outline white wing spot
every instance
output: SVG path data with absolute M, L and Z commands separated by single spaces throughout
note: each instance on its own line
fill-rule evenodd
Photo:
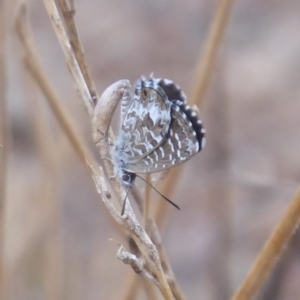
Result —
M 152 152 L 154 153 L 155 159 L 157 162 L 159 160 L 158 156 L 157 151 Z
M 181 149 L 182 145 L 181 141 L 178 139 L 178 148 Z
M 172 81 L 168 79 L 164 79 L 164 83 L 167 85 L 173 85 L 174 84 L 173 81 Z
M 162 158 L 163 156 L 164 158 L 164 151 L 162 147 L 157 148 L 160 150 Z
M 170 139 L 168 139 L 168 144 L 169 144 L 171 148 L 171 152 L 175 152 L 173 151 L 175 150 L 173 145 Z

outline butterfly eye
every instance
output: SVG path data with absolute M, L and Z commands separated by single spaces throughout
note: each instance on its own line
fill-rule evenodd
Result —
M 143 89 L 142 92 L 142 96 L 144 99 L 148 97 L 149 93 L 150 92 L 146 89 Z

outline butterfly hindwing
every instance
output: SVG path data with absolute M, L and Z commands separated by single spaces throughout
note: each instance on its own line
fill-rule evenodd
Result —
M 126 170 L 135 173 L 151 173 L 165 170 L 171 168 L 188 160 L 189 159 L 203 148 L 205 141 L 205 130 L 203 129 L 201 121 L 197 118 L 197 113 L 184 103 L 176 100 L 172 106 L 171 115 L 172 117 L 168 133 L 165 138 L 163 143 L 157 148 L 139 161 L 133 164 L 128 164 Z

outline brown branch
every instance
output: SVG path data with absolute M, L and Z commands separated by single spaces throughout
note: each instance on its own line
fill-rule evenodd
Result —
M 172 295 L 162 270 L 159 255 L 151 241 L 138 223 L 129 204 L 127 205 L 126 216 L 122 218 L 111 202 L 111 194 L 107 186 L 104 178 L 102 169 L 98 167 L 94 157 L 89 152 L 70 118 L 61 105 L 57 96 L 50 85 L 42 68 L 39 62 L 31 40 L 29 29 L 25 19 L 26 15 L 24 4 L 20 9 L 16 25 L 17 31 L 26 51 L 25 61 L 27 65 L 28 70 L 31 74 L 47 98 L 52 109 L 81 159 L 85 161 L 95 182 L 98 191 L 101 195 L 104 202 L 108 210 L 117 222 L 129 231 L 142 251 L 145 259 L 158 280 L 160 289 L 164 295 L 165 299 L 172 299 Z M 124 93 L 128 93 L 129 81 L 121 81 L 106 90 L 92 115 L 94 116 L 93 122 L 97 129 L 96 133 L 105 132 L 106 137 L 109 128 L 110 122 L 114 108 L 111 104 L 116 105 L 122 98 Z M 80 72 L 76 63 L 67 59 L 68 66 L 71 70 L 73 76 L 77 76 L 76 71 Z M 105 160 L 109 173 L 112 174 L 113 166 L 109 164 L 109 160 Z M 109 140 L 104 139 L 105 143 L 103 149 L 109 149 L 110 145 L 106 143 Z M 63 24 L 56 17 L 54 25 Z M 117 191 L 124 192 L 121 182 Z M 99 118 L 98 111 L 102 111 L 100 115 L 107 117 L 103 119 Z M 88 106 L 92 105 L 90 101 L 84 101 Z M 105 153 L 105 157 L 109 157 L 111 152 Z M 105 103 L 105 110 L 100 106 Z M 107 113 L 107 109 L 112 109 L 110 113 Z M 82 88 L 87 85 L 81 84 Z M 81 80 L 82 76 L 77 77 Z M 122 200 L 125 198 L 117 197 Z M 81 96 L 84 99 L 86 95 Z M 76 70 L 72 72 L 72 68 Z M 78 88 L 79 92 L 82 89 Z M 60 33 L 64 31 L 59 30 Z
M 231 10 L 232 11 L 234 0 L 219 0 L 217 10 L 211 26 L 203 56 L 199 60 L 195 78 L 189 101 L 191 105 L 197 104 L 200 108 L 203 107 L 205 95 L 211 81 L 213 72 L 222 43 L 229 23 Z M 171 198 L 180 180 L 184 165 L 182 165 L 172 170 L 164 182 L 161 192 L 168 197 Z M 161 201 L 156 208 L 155 219 L 160 229 L 162 227 L 169 208 L 166 204 Z
M 98 167 L 98 163 L 93 155 L 85 145 L 85 143 L 68 114 L 61 104 L 62 102 L 56 94 L 49 82 L 41 65 L 36 52 L 34 48 L 27 20 L 27 12 L 26 7 L 23 3 L 19 8 L 16 20 L 16 31 L 24 47 L 25 53 L 24 61 L 26 64 L 27 69 L 34 80 L 45 96 L 59 123 L 69 139 L 76 152 L 88 168 L 95 183 L 97 190 L 102 196 L 102 198 L 109 212 L 118 220 L 120 219 L 119 213 L 110 202 L 111 200 L 111 195 L 105 181 L 103 172 L 101 167 Z
M 33 95 L 28 98 L 29 106 L 35 108 L 29 110 L 30 118 L 32 123 L 34 138 L 35 138 L 38 152 L 37 159 L 39 159 L 43 170 L 39 183 L 35 185 L 36 194 L 35 198 L 37 198 L 40 205 L 39 209 L 39 214 L 42 218 L 37 218 L 34 233 L 31 238 L 33 241 L 38 236 L 45 235 L 45 231 L 47 236 L 45 247 L 43 250 L 45 255 L 44 286 L 46 299 L 63 299 L 63 281 L 64 273 L 63 244 L 62 221 L 62 211 L 61 202 L 58 193 L 58 184 L 60 180 L 60 174 L 59 169 L 61 165 L 62 158 L 56 150 L 62 141 L 62 138 L 55 139 L 52 134 L 43 109 L 43 104 L 40 100 L 40 94 L 37 95 L 35 81 L 32 80 L 33 72 L 27 72 L 31 75 L 30 86 Z M 33 244 L 27 241 L 28 246 Z M 26 248 L 27 252 L 33 250 Z M 43 74 L 39 79 L 40 81 L 43 77 Z M 28 64 L 26 70 L 29 71 Z M 30 70 L 34 70 L 31 66 Z
M 105 205 L 113 217 L 118 223 L 129 231 L 132 235 L 143 254 L 144 258 L 159 282 L 159 288 L 166 299 L 172 299 L 172 294 L 169 287 L 161 266 L 159 255 L 155 247 L 135 217 L 131 208 L 130 203 L 126 206 L 126 213 L 124 217 L 121 217 L 119 211 L 117 211 L 111 201 L 111 194 L 106 184 L 103 174 L 102 168 L 98 167 L 93 157 L 83 146 L 85 142 L 78 140 L 78 134 L 72 130 L 74 126 L 65 113 L 60 109 L 61 105 L 52 105 L 51 107 L 62 125 L 62 127 L 70 137 L 72 144 L 79 153 L 81 158 L 85 160 L 88 167 L 95 182 L 98 191 L 101 195 Z M 121 81 L 108 88 L 103 94 L 94 112 L 92 100 L 86 88 L 86 83 L 79 82 L 84 80 L 77 62 L 69 43 L 56 8 L 54 2 L 45 0 L 45 4 L 57 33 L 65 52 L 71 52 L 66 54 L 68 67 L 73 75 L 79 91 L 84 101 L 91 116 L 99 116 L 98 112 L 104 102 L 105 104 L 105 110 L 101 111 L 101 116 L 107 116 L 99 119 L 93 118 L 93 124 L 96 124 L 97 129 L 97 133 L 104 133 L 98 141 L 98 145 L 102 143 L 103 147 L 100 152 L 103 157 L 110 157 L 110 145 L 105 137 L 108 136 L 110 122 L 114 108 L 111 104 L 115 105 L 122 99 L 123 95 L 128 89 L 128 81 Z M 22 17 L 19 17 L 20 22 L 18 26 L 19 35 L 26 48 L 27 57 L 26 61 L 29 69 L 35 79 L 48 98 L 57 99 L 56 95 L 52 94 L 51 88 L 45 84 L 46 78 L 38 74 L 39 67 L 39 63 L 36 59 L 36 55 L 28 38 L 22 29 Z M 124 195 L 124 190 L 120 183 L 120 188 L 116 189 L 119 201 L 125 199 L 119 196 Z M 106 170 L 108 174 L 112 174 L 112 167 L 105 159 Z M 24 5 L 20 13 L 21 16 L 23 10 L 23 22 L 24 20 Z M 112 108 L 110 115 L 107 111 Z M 117 184 L 119 180 L 114 180 Z
M 130 264 L 133 270 L 139 275 L 145 279 L 159 287 L 159 283 L 153 274 L 148 271 L 145 267 L 144 264 L 136 255 L 132 254 L 125 250 L 123 246 L 120 246 L 119 251 L 118 249 L 117 257 L 121 260 L 126 264 Z
M 152 300 L 157 300 L 161 298 L 157 296 L 157 295 L 153 285 L 148 281 L 142 280 L 134 274 L 130 273 L 133 275 L 131 276 L 127 276 L 128 281 L 126 285 L 126 289 L 122 290 L 119 297 L 115 298 L 118 299 L 129 300 L 133 300 L 137 298 L 138 297 L 139 287 L 143 286 L 146 296 L 147 294 L 147 299 Z
M 186 299 L 177 282 L 170 263 L 165 250 L 163 246 L 161 237 L 157 226 L 154 221 L 152 219 L 148 220 L 149 224 L 149 228 L 151 228 L 151 236 L 160 254 L 165 273 L 167 274 L 168 282 L 169 284 L 175 299 L 178 300 L 184 300 Z
M 234 0 L 219 0 L 216 12 L 205 47 L 204 53 L 201 59 L 199 59 L 198 66 L 196 70 L 196 74 L 191 93 L 189 103 L 192 105 L 196 104 L 200 107 L 204 107 L 203 106 L 204 99 L 208 88 L 211 82 L 214 69 L 225 35 L 229 22 L 234 2 Z
M 58 4 L 63 15 L 63 19 L 66 25 L 65 27 L 75 56 L 79 66 L 81 70 L 90 94 L 95 106 L 99 97 L 97 93 L 95 85 L 93 81 L 85 59 L 83 47 L 80 41 L 79 36 L 74 19 L 76 11 L 73 0 L 69 3 L 65 0 L 58 0 Z
M 144 203 L 143 208 L 143 220 L 145 229 L 148 234 L 149 234 L 149 222 L 150 210 L 151 192 L 151 188 L 149 184 L 145 183 Z M 151 184 L 151 175 L 146 173 L 145 180 Z
M 65 132 L 76 152 L 82 160 L 88 162 L 88 165 L 98 165 L 97 161 L 85 145 L 85 141 L 81 137 L 77 128 L 67 112 L 61 104 L 63 102 L 56 93 L 50 84 L 46 75 L 42 67 L 36 51 L 33 45 L 33 40 L 28 26 L 26 5 L 22 4 L 18 12 L 15 24 L 17 34 L 23 45 L 25 52 L 24 61 L 28 71 L 45 96 L 58 121 Z
M 93 138 L 100 153 L 102 158 L 105 158 L 104 162 L 108 176 L 112 178 L 111 181 L 120 203 L 122 205 L 126 195 L 126 193 L 121 180 L 118 176 L 114 177 L 114 166 L 112 162 L 111 155 L 112 150 L 110 142 L 111 138 L 109 131 L 111 119 L 114 111 L 122 97 L 126 96 L 128 92 L 128 86 L 129 82 L 126 80 L 121 80 L 106 89 L 99 100 L 95 108 L 92 122 L 93 128 Z M 166 299 L 172 299 L 172 294 L 162 269 L 160 258 L 155 246 L 154 246 L 149 237 L 137 220 L 134 214 L 129 201 L 126 203 L 124 218 L 119 215 L 117 219 L 115 215 L 115 220 L 132 234 L 132 237 L 138 246 L 151 270 L 156 276 L 160 284 L 160 289 Z
M 232 299 L 233 300 L 245 300 L 252 299 L 256 294 L 271 271 L 287 245 L 287 244 L 298 225 L 300 220 L 300 188 L 299 188 L 294 198 L 293 198 L 284 215 L 268 241 L 258 256 L 252 268 L 244 281 Z
M 93 109 L 95 105 L 94 102 L 93 97 L 90 93 L 90 91 L 86 82 L 83 74 L 78 62 L 67 33 L 64 27 L 57 8 L 55 2 L 52 0 L 44 0 L 44 4 L 46 8 L 57 37 L 59 41 L 65 56 L 67 64 L 76 84 L 79 94 L 84 102 L 84 103 L 89 114 L 91 118 L 93 114 Z

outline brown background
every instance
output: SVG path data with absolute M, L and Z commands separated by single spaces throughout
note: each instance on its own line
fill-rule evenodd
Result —
M 244 278 L 255 257 L 278 222 L 294 193 L 300 178 L 300 1 L 237 0 L 210 90 L 201 113 L 207 132 L 207 145 L 204 151 L 188 162 L 172 200 L 181 206 L 180 212 L 171 208 L 162 233 L 164 244 L 179 282 L 188 299 L 228 299 Z M 61 131 L 42 96 L 34 90 L 21 64 L 21 47 L 10 27 L 8 50 L 8 84 L 9 118 L 12 132 L 8 178 L 8 194 L 5 210 L 5 262 L 8 299 L 85 299 L 94 300 L 120 299 L 131 270 L 116 259 L 117 246 L 108 239 L 112 238 L 127 245 L 124 237 L 118 232 L 97 195 L 92 181 Z M 170 78 L 180 85 L 188 94 L 191 89 L 197 63 L 202 52 L 217 1 L 177 1 L 91 0 L 77 2 L 76 20 L 89 65 L 99 92 L 115 81 L 125 78 L 133 83 L 142 75 L 153 73 L 158 77 Z M 31 26 L 41 59 L 51 80 L 90 146 L 95 151 L 91 138 L 91 127 L 85 110 L 77 95 L 61 51 L 44 8 L 42 1 L 33 0 L 29 2 Z M 300 299 L 300 254 L 299 234 L 296 234 L 272 276 L 256 299 Z M 48 139 L 57 162 L 55 180 L 41 167 L 33 118 L 39 102 L 49 132 Z M 15 1 L 11 1 L 9 18 L 12 23 Z M 51 199 L 43 196 L 49 190 L 54 194 Z M 138 299 L 145 299 L 141 293 Z

